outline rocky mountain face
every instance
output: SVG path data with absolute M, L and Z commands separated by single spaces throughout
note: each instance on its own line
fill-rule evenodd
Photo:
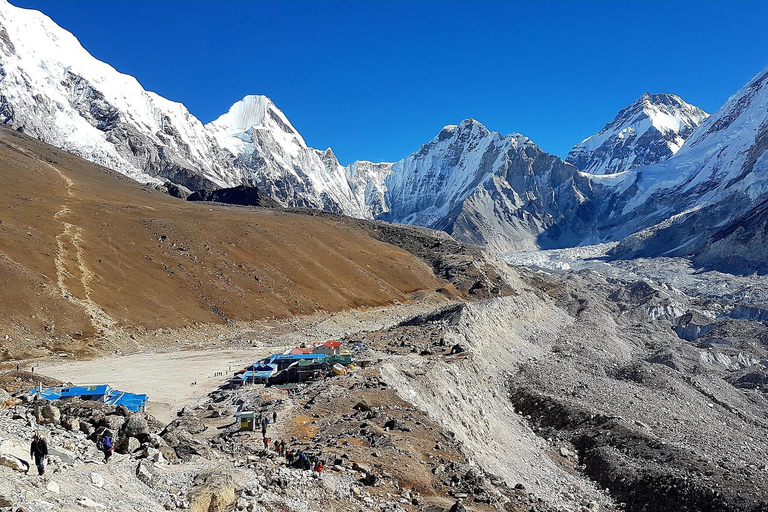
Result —
M 712 251 L 710 244 L 732 238 L 740 224 L 744 227 L 744 218 L 751 218 L 750 223 L 759 222 L 763 202 L 768 196 L 768 67 L 752 79 L 696 130 L 677 154 L 665 162 L 640 168 L 614 181 L 613 204 L 604 206 L 605 217 L 610 219 L 607 225 L 624 226 L 613 231 L 614 240 L 625 238 L 613 252 L 620 257 L 669 255 L 686 256 Z M 752 260 L 766 262 L 765 256 L 758 256 Z M 754 245 L 756 253 L 764 252 Z
M 612 174 L 663 161 L 674 155 L 682 146 L 685 141 L 709 115 L 701 109 L 686 102 L 674 94 L 655 94 L 645 93 L 636 101 L 619 112 L 615 119 L 598 132 L 575 146 L 569 153 L 565 160 L 581 170 L 593 174 Z
M 586 236 L 592 221 L 589 182 L 580 175 L 575 168 L 544 152 L 526 137 L 520 134 L 503 135 L 488 130 L 477 121 L 467 120 L 456 126 L 447 126 L 431 141 L 409 157 L 394 164 L 391 172 L 385 180 L 387 212 L 380 215 L 382 219 L 396 222 L 422 225 L 446 231 L 458 239 L 476 244 L 489 246 L 500 251 L 531 250 L 537 247 L 571 243 Z

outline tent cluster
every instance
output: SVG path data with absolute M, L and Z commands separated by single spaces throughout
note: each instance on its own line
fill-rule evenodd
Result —
M 79 398 L 85 400 L 91 400 L 117 406 L 121 405 L 125 406 L 128 410 L 134 412 L 143 411 L 148 398 L 146 394 L 136 394 L 117 390 L 112 388 L 106 384 L 101 385 L 43 388 L 37 388 L 30 390 L 30 394 L 38 394 L 41 398 L 53 401 L 63 399 Z
M 354 367 L 349 351 L 342 351 L 340 342 L 330 340 L 322 344 L 317 344 L 310 348 L 304 347 L 297 347 L 280 354 L 273 354 L 237 372 L 229 382 L 231 388 L 249 384 L 260 384 L 282 386 L 300 383 L 337 374 L 343 374 Z

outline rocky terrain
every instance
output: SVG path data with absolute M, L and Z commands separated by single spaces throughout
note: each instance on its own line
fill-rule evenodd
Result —
M 340 313 L 315 323 L 293 322 L 276 331 L 262 330 L 257 336 L 261 348 L 339 336 L 365 365 L 347 375 L 309 384 L 294 394 L 257 385 L 235 390 L 221 388 L 187 406 L 170 422 L 81 403 L 44 404 L 8 398 L 6 415 L 0 417 L 0 437 L 9 441 L 6 452 L 18 456 L 36 427 L 47 432 L 56 451 L 49 476 L 43 479 L 0 467 L 14 478 L 1 480 L 0 492 L 13 506 L 33 510 L 75 510 L 85 506 L 132 510 L 190 509 L 195 510 L 397 510 L 712 510 L 759 511 L 767 508 L 768 469 L 763 458 L 768 415 L 765 361 L 768 357 L 766 310 L 732 290 L 701 294 L 631 273 L 513 268 L 474 249 L 416 228 L 409 234 L 387 225 L 369 224 L 379 238 L 420 253 L 462 297 L 437 294 L 417 307 L 405 305 L 367 317 Z M 289 466 L 285 458 L 262 445 L 260 432 L 240 432 L 232 417 L 237 407 L 279 417 L 267 434 L 326 462 L 322 475 Z M 101 424 L 118 431 L 120 451 L 108 465 L 97 465 L 94 443 L 86 437 Z M 1 383 L 12 393 L 28 389 L 38 376 L 10 370 Z M 223 330 L 217 339 L 228 345 L 240 343 L 233 330 L 229 340 Z M 224 496 L 210 508 L 212 496 Z

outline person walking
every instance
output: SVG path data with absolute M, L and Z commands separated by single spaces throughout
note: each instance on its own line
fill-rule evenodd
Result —
M 104 463 L 107 464 L 109 459 L 112 455 L 114 447 L 114 442 L 112 434 L 110 430 L 105 430 L 99 440 L 97 444 L 97 448 L 103 452 L 104 456 Z
M 45 471 L 45 463 L 48 457 L 48 450 L 47 443 L 43 437 L 38 433 L 36 432 L 31 443 L 30 450 L 30 456 L 34 457 L 35 462 L 39 475 L 42 476 Z
M 273 411 L 272 418 L 272 422 L 273 424 L 276 423 L 277 417 L 277 412 L 275 411 Z

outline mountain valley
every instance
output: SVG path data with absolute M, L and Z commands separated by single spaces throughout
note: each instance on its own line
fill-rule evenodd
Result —
M 390 512 L 615 512 L 758 512 L 768 510 L 768 160 L 768 67 L 758 73 L 711 114 L 671 93 L 645 93 L 598 131 L 574 146 L 565 159 L 548 153 L 520 132 L 503 135 L 470 118 L 445 126 L 429 141 L 399 161 L 340 163 L 333 150 L 312 148 L 268 96 L 248 94 L 210 124 L 95 58 L 71 34 L 42 13 L 0 2 L 0 446 L 0 509 L 18 512 L 94 510 L 228 512 L 292 512 L 380 510 Z M 90 389 L 98 382 L 150 397 L 138 411 L 100 399 L 45 399 L 33 388 Z M 47 474 L 35 476 L 27 450 L 33 432 L 44 436 L 51 448 Z M 280 439 L 322 465 L 303 468 L 272 443 Z M 115 454 L 107 465 L 97 450 L 98 431 L 116 434 Z

